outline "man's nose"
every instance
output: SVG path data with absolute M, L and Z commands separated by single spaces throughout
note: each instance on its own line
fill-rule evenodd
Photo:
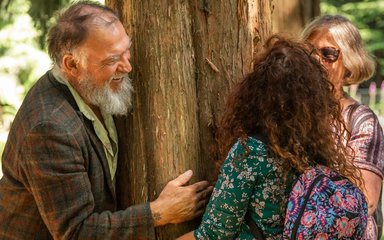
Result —
M 120 62 L 117 70 L 120 72 L 127 73 L 131 72 L 132 68 L 132 66 L 128 58 L 124 55 L 122 56 L 121 57 Z

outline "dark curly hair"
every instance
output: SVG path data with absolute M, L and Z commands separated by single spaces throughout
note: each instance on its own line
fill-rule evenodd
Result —
M 346 139 L 346 129 L 341 114 L 341 108 L 333 93 L 335 87 L 328 81 L 326 72 L 318 61 L 310 55 L 309 46 L 302 42 L 288 39 L 275 35 L 268 39 L 265 50 L 256 58 L 253 71 L 242 80 L 235 85 L 229 95 L 218 126 L 217 138 L 220 156 L 219 165 L 224 161 L 226 155 L 231 147 L 239 138 L 246 150 L 245 140 L 249 136 L 264 136 L 270 153 L 283 162 L 279 163 L 286 173 L 292 170 L 297 173 L 301 173 L 310 166 L 321 164 L 336 169 L 342 174 L 355 182 L 360 180 L 355 168 L 347 159 L 352 153 L 343 143 Z

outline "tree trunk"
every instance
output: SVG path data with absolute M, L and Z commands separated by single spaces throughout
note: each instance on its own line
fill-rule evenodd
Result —
M 130 74 L 134 81 L 135 90 L 133 110 L 129 117 L 116 121 L 119 130 L 120 152 L 117 181 L 117 193 L 122 207 L 154 200 L 168 181 L 190 168 L 194 171 L 193 182 L 205 179 L 213 179 L 213 173 L 215 156 L 210 150 L 214 143 L 214 138 L 216 122 L 229 88 L 234 82 L 243 77 L 250 71 L 252 58 L 254 54 L 271 32 L 271 0 L 235 0 L 231 1 L 203 0 L 178 1 L 174 0 L 143 1 L 127 0 L 106 0 L 106 4 L 119 12 L 128 33 L 133 38 L 132 57 L 133 72 Z M 197 227 L 200 219 L 186 223 L 156 228 L 157 239 L 173 239 L 180 235 Z
M 273 22 L 273 33 L 281 33 L 295 37 L 299 36 L 301 32 L 307 23 L 320 14 L 320 0 L 273 0 L 273 12 L 272 16 Z

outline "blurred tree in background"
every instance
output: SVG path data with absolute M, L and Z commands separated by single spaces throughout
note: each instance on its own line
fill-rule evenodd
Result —
M 39 29 L 38 40 L 41 48 L 43 49 L 45 45 L 45 38 L 53 19 L 54 13 L 59 9 L 71 2 L 71 0 L 48 0 L 50 1 L 42 0 L 30 0 L 30 7 L 28 13 L 31 17 L 34 23 L 35 29 Z

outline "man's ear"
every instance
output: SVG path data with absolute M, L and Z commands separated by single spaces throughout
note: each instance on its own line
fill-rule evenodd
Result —
M 79 64 L 78 60 L 75 59 L 71 53 L 67 53 L 63 56 L 62 60 L 61 65 L 62 70 L 72 79 L 77 79 L 80 73 Z

